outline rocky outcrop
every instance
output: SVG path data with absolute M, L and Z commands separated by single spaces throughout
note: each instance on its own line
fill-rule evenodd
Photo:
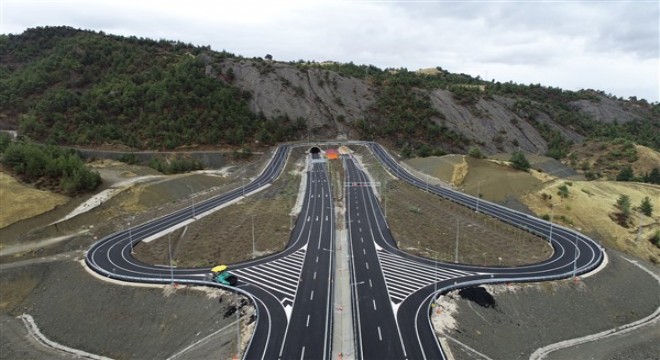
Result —
M 286 116 L 292 119 L 303 118 L 307 121 L 308 127 L 314 136 L 324 137 L 344 134 L 349 137 L 358 135 L 351 133 L 350 124 L 363 117 L 375 100 L 374 90 L 360 79 L 344 77 L 334 72 L 315 68 L 300 69 L 293 65 L 266 61 L 227 59 L 221 65 L 222 74 L 232 74 L 233 79 L 227 79 L 232 85 L 250 93 L 249 106 L 253 112 L 262 114 L 268 118 L 276 118 L 280 116 Z
M 251 110 L 268 118 L 287 117 L 291 119 L 304 118 L 308 125 L 309 135 L 313 138 L 330 138 L 342 135 L 352 139 L 360 137 L 352 125 L 356 120 L 373 118 L 372 110 L 378 95 L 375 88 L 362 79 L 347 77 L 326 69 L 259 59 L 242 59 L 228 58 L 216 64 L 217 78 L 250 93 L 249 105 Z M 580 144 L 583 136 L 557 122 L 547 113 L 537 111 L 533 115 L 535 124 L 528 121 L 514 110 L 517 99 L 513 97 L 495 96 L 482 96 L 476 103 L 466 106 L 456 101 L 451 91 L 441 89 L 431 90 L 416 89 L 428 95 L 431 105 L 440 115 L 432 120 L 465 136 L 486 153 L 520 151 L 542 154 L 548 150 L 548 145 L 536 126 L 546 124 L 549 128 L 560 132 L 564 138 Z M 643 112 L 635 110 L 634 105 L 615 100 L 595 93 L 592 100 L 574 101 L 566 105 L 592 118 L 607 123 L 617 121 L 621 123 L 641 118 Z M 544 104 L 536 104 L 538 109 L 542 109 Z
M 615 121 L 622 123 L 628 122 L 643 117 L 638 113 L 639 109 L 635 109 L 635 105 L 625 106 L 627 107 L 622 106 L 621 102 L 604 96 L 598 95 L 595 100 L 580 100 L 569 103 L 569 105 L 578 111 L 591 117 L 599 121 L 607 123 L 611 123 Z

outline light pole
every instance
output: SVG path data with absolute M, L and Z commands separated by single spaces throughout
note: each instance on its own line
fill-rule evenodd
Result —
M 578 253 L 578 234 L 576 231 L 575 236 L 575 254 L 573 270 L 573 277 L 575 280 L 576 276 L 577 265 Z
M 479 212 L 479 202 L 481 197 L 480 190 L 480 186 L 481 182 L 485 181 L 486 180 L 482 180 L 478 182 L 477 191 L 477 199 L 476 208 L 476 212 Z
M 242 196 L 245 197 L 245 185 L 244 183 L 245 177 L 242 177 Z
M 172 258 L 171 239 L 171 234 L 168 234 L 168 240 L 169 258 L 170 262 L 171 278 L 171 283 L 173 286 L 174 282 L 174 278 L 173 265 Z
M 255 240 L 255 234 L 254 219 L 254 215 L 251 216 L 252 224 L 251 222 L 252 234 L 252 246 L 253 244 L 252 258 L 254 259 L 256 255 Z
M 460 221 L 461 220 L 457 219 L 456 237 L 455 252 L 455 263 L 458 263 L 458 259 L 459 243 L 459 235 L 460 225 Z
M 131 255 L 135 255 L 133 242 L 132 238 L 131 223 L 133 221 L 134 217 L 131 217 L 131 221 L 128 222 L 129 239 L 131 248 Z
M 554 210 L 554 206 L 553 208 L 551 204 L 551 212 L 550 223 L 549 240 L 550 245 L 552 248 L 552 238 L 553 228 Z
M 236 297 L 236 313 L 237 333 L 237 347 L 236 358 L 240 358 L 240 352 L 241 348 L 240 339 L 241 339 L 240 334 L 240 306 L 238 296 L 238 292 L 235 293 Z
M 189 185 L 187 185 L 185 186 L 189 188 L 191 194 L 192 210 L 192 216 L 194 219 L 195 215 L 195 209 L 194 194 L 191 186 Z
M 437 291 L 438 271 L 437 272 L 438 253 L 437 251 L 426 248 L 427 251 L 432 252 L 435 254 L 434 273 L 434 295 Z

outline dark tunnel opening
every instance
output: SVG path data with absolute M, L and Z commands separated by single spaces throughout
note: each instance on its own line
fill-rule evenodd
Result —
M 317 147 L 313 147 L 310 149 L 310 153 L 313 154 L 317 154 L 321 152 L 321 150 Z

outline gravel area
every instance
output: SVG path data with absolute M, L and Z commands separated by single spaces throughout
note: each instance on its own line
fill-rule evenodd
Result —
M 527 359 L 538 348 L 553 343 L 596 333 L 630 323 L 649 315 L 660 305 L 660 290 L 655 279 L 623 258 L 617 253 L 609 251 L 610 263 L 606 268 L 596 275 L 575 282 L 571 279 L 537 284 L 487 287 L 494 297 L 496 304 L 494 308 L 482 307 L 471 301 L 460 298 L 456 292 L 450 293 L 458 307 L 456 315 L 457 326 L 452 330 L 446 330 L 448 335 L 493 359 Z M 654 352 L 657 346 L 651 342 L 654 336 L 650 336 L 649 342 L 635 343 L 625 348 L 614 349 L 612 353 L 597 359 L 648 359 L 648 354 Z M 480 358 L 463 349 L 456 342 L 449 340 L 456 360 Z M 569 358 L 588 358 L 592 353 L 587 350 L 585 352 Z
M 51 340 L 72 348 L 117 359 L 163 359 L 184 349 L 193 343 L 235 322 L 235 316 L 224 317 L 228 310 L 233 307 L 234 296 L 217 290 L 202 291 L 183 287 L 174 290 L 170 287 L 143 287 L 123 286 L 102 281 L 88 274 L 79 262 L 70 260 L 3 269 L 0 273 L 0 283 L 3 290 L 0 297 L 0 320 L 8 332 L 2 331 L 0 350 L 3 359 L 19 359 L 23 358 L 44 359 L 56 358 L 51 351 L 34 346 L 29 337 L 23 336 L 20 321 L 16 316 L 25 313 L 32 315 L 41 332 Z M 235 331 L 226 331 L 214 335 L 213 358 L 230 359 L 235 353 Z M 242 313 L 251 312 L 249 307 L 244 307 Z

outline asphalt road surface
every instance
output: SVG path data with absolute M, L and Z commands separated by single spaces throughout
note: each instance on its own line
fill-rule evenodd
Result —
M 444 354 L 430 322 L 431 303 L 436 296 L 452 289 L 486 283 L 564 278 L 591 270 L 602 261 L 602 249 L 590 239 L 569 229 L 442 187 L 431 185 L 407 172 L 384 148 L 374 143 L 356 142 L 352 144 L 367 146 L 392 174 L 418 187 L 536 234 L 549 240 L 555 251 L 552 257 L 538 264 L 510 268 L 498 267 L 484 267 L 438 262 L 404 253 L 397 248 L 366 173 L 350 155 L 342 155 L 346 175 L 344 190 L 350 249 L 350 274 L 356 359 L 445 359 Z M 283 169 L 292 145 L 280 145 L 263 173 L 248 184 L 227 193 L 109 236 L 94 244 L 87 254 L 86 261 L 91 268 L 105 276 L 130 281 L 158 283 L 186 283 L 221 287 L 242 293 L 249 297 L 257 309 L 257 325 L 243 358 L 249 359 L 329 359 L 332 350 L 334 249 L 334 210 L 326 166 L 316 154 L 310 154 L 305 199 L 287 248 L 280 253 L 230 266 L 229 270 L 240 278 L 239 284 L 233 288 L 210 281 L 208 277 L 210 269 L 182 269 L 140 263 L 131 256 L 132 246 L 138 242 L 255 190 L 275 180 Z

